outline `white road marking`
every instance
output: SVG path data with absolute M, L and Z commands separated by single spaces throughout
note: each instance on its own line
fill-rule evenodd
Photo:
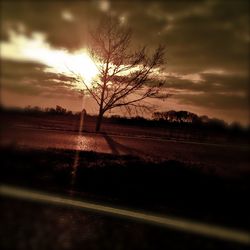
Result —
M 160 216 L 153 214 L 124 209 L 117 208 L 110 206 L 102 205 L 89 202 L 66 198 L 49 194 L 38 192 L 17 187 L 9 186 L 5 185 L 1 185 L 0 190 L 0 194 L 4 196 L 34 201 L 59 205 L 77 208 L 98 213 L 102 213 L 110 215 L 117 217 L 123 217 L 134 220 L 138 220 L 147 223 L 161 226 L 176 230 L 183 231 L 220 239 L 225 240 L 232 241 L 244 244 L 250 245 L 250 232 L 241 231 L 236 229 L 229 229 L 224 227 L 213 225 L 192 221 L 185 219 L 167 216 Z

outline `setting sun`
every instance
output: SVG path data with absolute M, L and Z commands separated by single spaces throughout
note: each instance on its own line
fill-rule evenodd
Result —
M 69 54 L 65 55 L 66 66 L 73 72 L 79 75 L 85 80 L 87 85 L 91 85 L 91 82 L 93 78 L 97 76 L 98 72 L 98 70 L 95 64 L 88 54 L 87 52 L 77 52 L 80 54 L 76 54 L 70 55 Z
M 85 82 L 88 87 L 90 87 L 93 78 L 97 76 L 98 72 L 96 65 L 89 55 L 86 49 L 78 50 L 72 53 L 66 50 L 55 49 L 50 45 L 46 41 L 46 37 L 41 33 L 34 33 L 32 37 L 28 37 L 22 34 L 18 34 L 12 31 L 10 33 L 10 42 L 3 42 L 1 45 L 3 49 L 4 54 L 3 56 L 12 60 L 25 61 L 29 61 L 38 62 L 46 65 L 48 67 L 44 70 L 47 72 L 62 74 L 69 76 L 80 76 Z M 72 83 L 74 88 L 80 89 L 84 89 L 84 84 Z

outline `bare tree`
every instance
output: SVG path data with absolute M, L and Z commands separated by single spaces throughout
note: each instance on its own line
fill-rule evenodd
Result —
M 91 34 L 90 50 L 99 72 L 98 78 L 93 80 L 91 88 L 84 82 L 84 79 L 80 79 L 87 91 L 94 99 L 98 105 L 99 111 L 96 126 L 96 131 L 99 131 L 102 123 L 103 115 L 109 110 L 119 107 L 124 107 L 129 113 L 132 110 L 145 110 L 150 108 L 150 106 L 142 102 L 144 99 L 157 96 L 159 90 L 163 83 L 162 81 L 157 80 L 157 84 L 151 85 L 146 83 L 151 83 L 155 80 L 153 74 L 154 70 L 158 70 L 163 63 L 164 55 L 164 47 L 160 46 L 149 56 L 147 56 L 146 47 L 144 47 L 134 52 L 129 48 L 131 40 L 131 30 L 126 28 L 125 28 L 112 20 L 106 20 L 105 22 L 100 24 Z

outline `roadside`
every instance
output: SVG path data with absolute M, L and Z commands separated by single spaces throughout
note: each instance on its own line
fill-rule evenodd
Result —
M 249 183 L 249 175 L 234 177 L 219 176 L 214 173 L 205 171 L 206 165 L 187 164 L 177 161 L 160 161 L 146 160 L 132 155 L 114 155 L 91 152 L 79 152 L 79 159 L 73 183 L 72 178 L 73 166 L 76 152 L 69 150 L 49 149 L 45 150 L 18 148 L 0 148 L 3 155 L 1 171 L 1 182 L 7 184 L 67 195 L 71 195 L 89 200 L 149 211 L 194 219 L 204 222 L 249 229 L 249 206 L 246 199 L 250 190 Z
M 204 237 L 150 225 L 135 221 L 130 221 L 123 219 L 79 210 L 79 209 L 42 204 L 15 199 L 9 199 L 5 198 L 1 200 L 1 214 L 5 216 L 1 220 L 1 224 L 2 230 L 0 234 L 1 249 L 17 249 L 21 250 L 32 249 L 40 250 L 49 249 L 56 250 L 60 249 L 69 250 L 87 249 L 98 250 L 108 250 L 112 249 L 129 250 L 147 249 L 148 250 L 162 249 L 185 250 L 198 250 L 202 249 L 207 250 L 239 250 L 248 249 L 248 245 L 239 244 L 229 241 L 218 240 L 211 238 Z

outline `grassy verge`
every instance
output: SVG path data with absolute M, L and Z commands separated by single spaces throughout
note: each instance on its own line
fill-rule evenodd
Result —
M 93 152 L 79 152 L 79 160 L 73 187 L 72 183 L 72 169 L 76 155 L 76 151 L 52 149 L 42 150 L 20 149 L 12 147 L 1 148 L 2 157 L 1 162 L 1 179 L 3 183 L 18 185 L 54 192 L 66 194 L 71 190 L 75 191 L 75 195 L 91 200 L 152 211 L 197 219 L 208 222 L 244 228 L 249 228 L 249 207 L 246 200 L 249 193 L 249 176 L 245 176 L 234 178 L 219 177 L 212 173 L 204 172 L 205 165 L 195 165 L 174 161 L 163 161 L 147 160 L 132 156 L 123 156 L 97 153 Z

